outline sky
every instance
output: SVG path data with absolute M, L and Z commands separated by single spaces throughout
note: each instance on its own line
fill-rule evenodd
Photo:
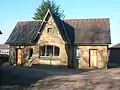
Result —
M 119 43 L 120 43 L 120 0 L 52 0 L 58 5 L 60 5 L 61 10 L 64 10 L 65 18 L 66 19 L 74 18 L 78 19 L 87 18 L 110 18 L 110 22 L 111 38 L 112 43 L 111 46 L 116 44 Z M 0 30 L 1 30 L 3 34 L 1 35 L 0 36 L 0 44 L 6 43 L 5 42 L 8 38 L 15 26 L 18 21 L 29 21 L 33 20 L 32 17 L 34 17 L 34 13 L 36 12 L 36 8 L 41 4 L 42 0 L 0 0 Z

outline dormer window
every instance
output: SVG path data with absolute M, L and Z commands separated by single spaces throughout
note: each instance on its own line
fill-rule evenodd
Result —
M 48 33 L 53 32 L 53 29 L 52 28 L 48 28 L 47 31 Z

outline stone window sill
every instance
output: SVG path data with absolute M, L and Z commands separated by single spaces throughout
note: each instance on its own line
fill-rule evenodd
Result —
M 40 56 L 40 58 L 58 58 L 60 56 Z

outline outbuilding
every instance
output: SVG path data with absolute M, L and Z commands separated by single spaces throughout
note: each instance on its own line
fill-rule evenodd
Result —
M 113 63 L 120 64 L 120 43 L 117 44 L 109 48 L 109 54 L 108 59 L 108 63 Z

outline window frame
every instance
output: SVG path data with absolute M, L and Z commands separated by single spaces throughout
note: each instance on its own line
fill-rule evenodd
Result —
M 44 46 L 40 46 L 39 49 L 39 57 L 58 57 L 60 54 L 60 48 L 56 46 L 52 45 L 42 45 Z M 48 53 L 48 51 L 47 47 L 48 47 L 51 46 L 52 48 L 51 47 L 52 51 L 52 55 L 51 56 L 46 54 Z M 43 53 L 40 53 L 42 52 L 41 49 L 43 47 L 45 47 L 43 52 L 44 52 L 44 56 Z M 58 54 L 54 52 L 57 52 L 54 50 L 57 50 L 58 49 Z M 58 48 L 56 49 L 54 48 Z
M 53 33 L 53 28 L 47 28 L 47 33 Z
M 28 51 L 28 59 L 30 59 L 32 57 L 33 53 L 33 48 L 29 48 Z
M 78 48 L 76 50 L 76 59 L 80 59 L 81 57 L 81 50 L 82 49 Z

